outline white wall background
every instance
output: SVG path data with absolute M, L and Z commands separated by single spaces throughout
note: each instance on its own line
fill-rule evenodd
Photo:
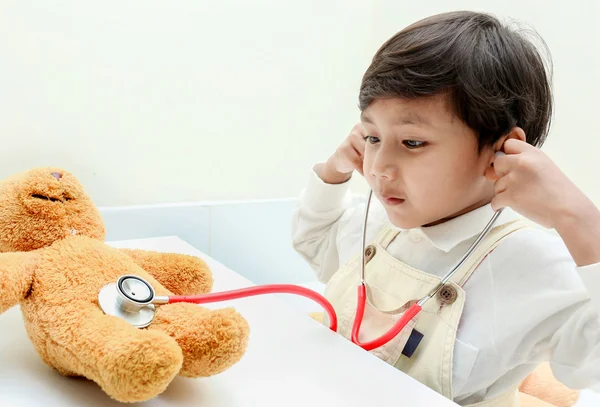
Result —
M 476 0 L 411 2 L 394 0 L 308 0 L 300 1 L 260 0 L 193 1 L 128 0 L 95 2 L 17 0 L 1 2 L 0 11 L 0 132 L 2 143 L 0 177 L 34 166 L 57 165 L 75 172 L 98 204 L 104 206 L 204 200 L 266 199 L 296 196 L 304 184 L 309 167 L 316 160 L 327 158 L 357 120 L 357 91 L 363 71 L 379 44 L 402 27 L 426 15 L 446 10 L 465 8 L 487 10 L 531 24 L 543 35 L 553 52 L 556 84 L 556 122 L 546 150 L 585 191 L 600 204 L 600 181 L 593 166 L 600 146 L 600 123 L 596 120 L 600 90 L 600 4 L 597 0 L 559 1 Z
M 278 0 L 199 1 L 195 0 L 43 1 L 17 0 L 0 4 L 0 134 L 2 138 L 0 177 L 37 165 L 59 165 L 77 174 L 99 206 L 220 199 L 273 198 L 296 195 L 313 160 L 326 157 L 357 118 L 357 92 L 362 72 L 368 64 L 372 31 L 371 5 L 367 2 L 342 0 L 330 1 L 308 0 L 291 2 Z

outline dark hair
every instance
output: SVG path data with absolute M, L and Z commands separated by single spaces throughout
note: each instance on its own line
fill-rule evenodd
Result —
M 359 98 L 359 108 L 364 111 L 374 100 L 385 98 L 415 98 L 446 93 L 457 116 L 478 134 L 480 147 L 492 144 L 516 125 L 525 131 L 528 143 L 540 147 L 544 142 L 550 127 L 553 106 L 550 81 L 551 72 L 546 72 L 544 62 L 535 45 L 520 32 L 510 29 L 491 15 L 467 11 L 458 11 L 440 14 L 418 21 L 399 32 L 383 44 L 374 57 L 362 80 Z M 546 44 L 540 39 L 547 52 Z

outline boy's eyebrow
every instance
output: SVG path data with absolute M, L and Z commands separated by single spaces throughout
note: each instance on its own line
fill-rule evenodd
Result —
M 374 124 L 373 122 L 367 114 L 363 111 L 360 116 L 361 121 L 368 122 L 366 123 Z
M 415 112 L 409 112 L 401 114 L 395 124 L 405 125 L 408 124 L 415 124 L 430 125 L 430 123 L 427 119 Z M 366 113 L 362 112 L 360 116 L 361 121 L 363 121 L 367 123 L 374 124 L 372 119 Z
M 397 122 L 397 124 L 417 124 L 430 125 L 430 122 L 424 117 L 415 112 L 409 112 L 400 116 Z

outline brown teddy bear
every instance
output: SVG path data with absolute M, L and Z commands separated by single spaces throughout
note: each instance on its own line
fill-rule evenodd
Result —
M 38 168 L 14 176 L 0 183 L 0 314 L 19 303 L 28 335 L 42 360 L 63 375 L 84 377 L 97 383 L 110 397 L 122 402 L 137 402 L 151 399 L 164 391 L 175 376 L 196 377 L 210 376 L 224 371 L 239 361 L 245 352 L 250 330 L 245 319 L 233 309 L 210 310 L 194 304 L 180 303 L 159 306 L 152 325 L 139 330 L 119 318 L 104 314 L 98 303 L 98 293 L 105 285 L 115 282 L 119 276 L 127 274 L 137 275 L 152 284 L 157 295 L 185 295 L 207 293 L 212 289 L 212 275 L 207 265 L 197 257 L 167 253 L 117 249 L 104 244 L 105 228 L 99 212 L 75 177 L 68 172 L 58 168 Z

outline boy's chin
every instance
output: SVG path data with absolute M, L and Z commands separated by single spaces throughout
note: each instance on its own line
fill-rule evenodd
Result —
M 392 208 L 391 209 L 386 207 L 387 216 L 390 222 L 397 228 L 405 230 L 417 228 L 423 226 L 424 223 L 422 217 L 417 214 L 406 212 L 401 212 Z

